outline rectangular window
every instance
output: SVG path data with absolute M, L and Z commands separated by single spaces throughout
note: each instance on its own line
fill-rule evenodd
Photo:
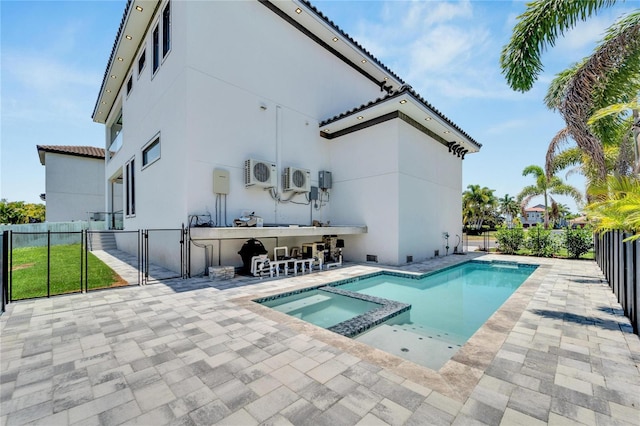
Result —
M 135 215 L 135 159 L 133 159 L 126 164 L 125 178 L 126 180 L 125 184 L 126 210 L 126 216 L 131 216 Z
M 152 67 L 152 73 L 156 72 L 160 64 L 159 40 L 159 26 L 157 25 L 153 31 L 152 36 L 153 55 L 152 62 L 153 62 Z
M 146 50 L 143 50 L 138 60 L 138 76 L 142 73 L 142 69 L 143 70 L 146 63 Z
M 143 149 L 142 154 L 142 166 L 143 168 L 151 164 L 160 158 L 160 138 L 158 135 L 154 140 Z
M 127 83 L 127 95 L 129 95 L 132 89 L 133 82 L 132 78 L 134 77 L 131 75 L 128 80 Z
M 170 5 L 168 1 L 163 11 L 162 18 L 163 42 L 163 57 L 167 55 L 171 47 L 171 26 Z

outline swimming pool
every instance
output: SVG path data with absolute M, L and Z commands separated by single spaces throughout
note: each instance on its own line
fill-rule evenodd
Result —
M 313 297 L 324 296 L 325 311 L 318 305 L 307 310 L 315 316 L 324 318 L 321 324 L 310 317 L 307 321 L 420 364 L 438 370 L 465 343 L 531 274 L 537 266 L 508 262 L 493 261 L 489 262 L 475 260 L 428 274 L 414 275 L 385 271 L 332 283 L 313 289 Z M 295 300 L 305 299 L 306 289 L 293 294 L 287 293 L 256 301 L 286 313 L 287 306 Z M 351 301 L 362 309 L 327 321 L 333 314 L 331 306 L 348 306 Z M 306 310 L 303 306 L 297 312 L 301 318 Z M 364 299 L 375 304 L 371 305 L 360 304 Z

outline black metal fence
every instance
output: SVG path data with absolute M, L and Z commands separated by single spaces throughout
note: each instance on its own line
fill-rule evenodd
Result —
M 185 228 L 129 231 L 98 231 L 86 230 L 74 232 L 27 232 L 5 231 L 1 233 L 0 261 L 2 312 L 6 303 L 18 300 L 46 297 L 63 294 L 86 292 L 129 285 L 145 285 L 150 281 L 186 277 L 187 253 L 185 241 Z M 166 247 L 176 249 L 167 252 Z
M 595 236 L 595 248 L 596 260 L 623 309 L 626 316 L 630 319 L 635 333 L 639 335 L 640 325 L 640 317 L 638 313 L 640 306 L 640 240 L 624 242 L 624 240 L 632 235 L 621 231 L 611 231 L 604 234 Z

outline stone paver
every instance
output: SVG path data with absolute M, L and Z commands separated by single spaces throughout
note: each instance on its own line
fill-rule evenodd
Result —
M 483 255 L 482 260 L 512 260 L 542 265 L 449 362 L 436 372 L 255 304 L 251 299 L 292 289 L 313 286 L 377 270 L 381 266 L 356 265 L 284 279 L 259 279 L 244 277 L 214 282 L 207 278 L 179 279 L 104 291 L 11 303 L 0 317 L 0 425 L 120 425 L 303 424 L 325 425 L 576 424 L 640 424 L 640 344 L 595 262 Z M 479 256 L 471 254 L 432 259 L 398 268 L 410 272 L 426 272 Z M 119 268 L 127 277 L 126 258 Z

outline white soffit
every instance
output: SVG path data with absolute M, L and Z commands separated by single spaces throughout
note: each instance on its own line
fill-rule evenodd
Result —
M 159 0 L 133 0 L 121 25 L 104 78 L 97 103 L 93 113 L 93 121 L 99 123 L 105 123 L 122 85 L 126 83 L 132 63 L 137 59 L 135 55 L 143 42 L 150 21 L 158 5 Z M 151 52 L 147 52 L 146 57 L 147 62 L 151 60 Z
M 429 109 L 421 102 L 415 99 L 412 95 L 406 93 L 399 96 L 395 96 L 373 103 L 371 106 L 359 109 L 345 116 L 327 124 L 321 126 L 320 131 L 330 135 L 355 126 L 361 125 L 369 121 L 377 119 L 385 115 L 399 111 L 406 115 L 422 126 L 428 129 L 448 142 L 454 142 L 465 147 L 470 152 L 474 153 L 479 151 L 478 145 L 470 140 L 464 135 L 439 117 L 439 115 Z

